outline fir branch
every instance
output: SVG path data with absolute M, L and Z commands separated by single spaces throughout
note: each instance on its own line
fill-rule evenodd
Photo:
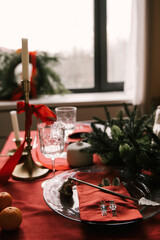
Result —
M 126 103 L 123 103 L 123 105 L 125 112 L 129 119 L 130 117 L 131 119 L 131 115 L 130 112 Z
M 107 123 L 105 120 L 99 119 L 99 118 L 94 116 L 93 119 L 96 120 L 96 123 L 104 125 L 108 124 Z
M 132 112 L 130 114 L 130 119 L 134 126 L 135 117 L 136 119 L 137 109 L 137 105 L 135 105 Z
M 117 115 L 118 122 L 117 123 L 117 124 L 120 128 L 122 131 L 123 127 L 123 112 L 121 109 Z
M 139 133 L 144 132 L 144 129 L 143 124 L 145 126 L 146 125 L 145 122 L 147 118 L 147 115 L 143 115 L 142 118 L 138 119 L 135 123 L 133 136 L 136 138 L 137 137 Z
M 149 134 L 153 140 L 158 146 L 159 148 L 160 145 L 160 141 L 159 137 L 155 134 L 154 133 L 152 129 L 150 127 L 146 126 L 146 129 Z
M 137 107 L 136 105 L 130 113 L 128 106 L 124 103 L 124 110 L 127 115 L 127 118 L 124 117 L 121 110 L 117 116 L 117 119 L 112 118 L 109 123 L 106 122 L 97 118 L 98 122 L 103 124 L 103 126 L 111 126 L 111 136 L 107 135 L 106 128 L 103 132 L 102 129 L 96 127 L 96 124 L 92 124 L 92 132 L 87 135 L 86 139 L 90 144 L 88 150 L 99 155 L 100 155 L 102 162 L 107 165 L 116 165 L 126 167 L 130 173 L 134 173 L 138 172 L 142 170 L 148 170 L 153 173 L 160 174 L 160 140 L 153 132 L 153 115 L 148 116 L 144 114 L 142 117 L 138 117 L 137 112 Z M 109 115 L 109 111 L 107 114 Z
M 105 114 L 106 114 L 106 118 L 110 127 L 112 126 L 111 121 L 110 113 L 109 112 L 106 106 L 104 106 Z

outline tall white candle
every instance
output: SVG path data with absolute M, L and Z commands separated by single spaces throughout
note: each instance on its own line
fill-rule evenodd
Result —
M 22 41 L 22 78 L 25 82 L 25 80 L 29 80 L 29 59 L 28 44 L 28 39 L 23 38 Z
M 15 138 L 16 140 L 20 140 L 19 131 L 19 127 L 18 123 L 17 112 L 15 111 L 10 111 L 11 118 L 12 122 L 13 130 L 14 130 Z

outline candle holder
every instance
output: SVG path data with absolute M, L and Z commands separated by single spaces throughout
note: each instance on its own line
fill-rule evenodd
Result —
M 17 140 L 14 138 L 11 140 L 16 143 L 15 144 L 17 148 L 13 148 L 13 149 L 7 151 L 7 155 L 9 156 L 13 156 L 14 154 L 20 146 L 21 142 L 22 142 L 23 138 L 21 138 L 18 140 Z M 22 155 L 22 156 L 27 155 L 27 153 L 26 149 L 24 149 Z
M 27 180 L 25 181 L 31 180 L 38 179 L 45 176 L 49 171 L 49 169 L 43 168 L 38 167 L 33 160 L 32 157 L 31 153 L 32 147 L 31 145 L 32 139 L 30 136 L 30 128 L 26 133 L 26 140 L 25 138 L 26 143 L 26 147 L 25 149 L 27 153 L 25 157 L 24 162 L 17 165 L 16 166 L 12 174 L 12 177 L 17 180 Z M 28 80 L 24 80 L 23 79 L 22 84 L 24 90 L 25 100 L 25 119 L 27 122 L 27 112 L 29 105 L 29 99 L 30 85 L 30 81 Z
M 18 149 L 20 147 L 21 143 L 21 142 L 23 139 L 16 140 L 15 138 L 15 143 Z M 13 138 L 13 140 L 14 140 L 14 139 Z

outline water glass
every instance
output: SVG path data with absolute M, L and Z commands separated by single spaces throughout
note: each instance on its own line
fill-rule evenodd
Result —
M 76 123 L 76 118 L 77 108 L 72 106 L 66 106 L 62 107 L 59 107 L 55 108 L 56 115 L 57 117 L 57 121 L 62 122 L 64 124 L 65 128 L 65 141 L 67 141 L 68 135 L 72 133 L 75 127 Z

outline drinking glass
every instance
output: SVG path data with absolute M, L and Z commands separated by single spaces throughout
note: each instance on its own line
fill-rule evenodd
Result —
M 39 123 L 38 126 L 39 139 L 40 149 L 43 155 L 47 158 L 51 158 L 53 170 L 53 175 L 55 175 L 55 159 L 61 155 L 61 154 L 64 150 L 65 143 L 64 142 L 64 125 L 60 123 L 56 122 L 47 122 L 43 123 Z
M 57 121 L 62 122 L 64 124 L 65 130 L 65 141 L 67 141 L 68 135 L 72 133 L 75 127 L 76 123 L 76 118 L 77 108 L 72 106 L 66 106 L 62 107 L 59 107 L 55 108 L 56 115 L 57 117 Z

